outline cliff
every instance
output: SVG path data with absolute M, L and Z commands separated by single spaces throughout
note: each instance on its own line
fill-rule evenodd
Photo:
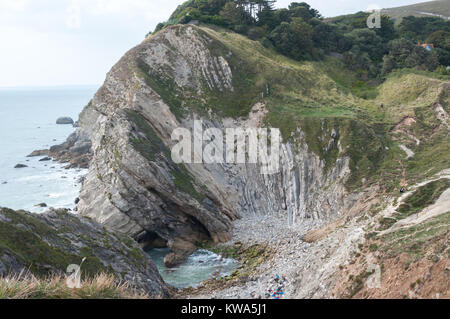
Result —
M 383 84 L 376 88 L 376 98 L 361 99 L 352 94 L 348 87 L 357 77 L 350 71 L 345 71 L 338 59 L 328 58 L 320 62 L 297 62 L 286 58 L 238 34 L 217 28 L 178 25 L 166 28 L 151 36 L 127 53 L 109 72 L 104 84 L 79 116 L 80 128 L 59 151 L 70 153 L 75 144 L 90 150 L 83 153 L 90 156 L 89 169 L 81 190 L 78 212 L 120 232 L 131 235 L 146 249 L 167 246 L 173 251 L 165 259 L 167 265 L 172 266 L 182 262 L 200 243 L 210 240 L 216 243 L 226 242 L 233 238 L 233 229 L 238 219 L 251 231 L 245 221 L 253 221 L 255 216 L 282 220 L 289 228 L 315 221 L 323 227 L 305 235 L 305 241 L 318 242 L 342 226 L 350 222 L 356 233 L 343 230 L 326 241 L 336 250 L 323 258 L 331 258 L 329 264 L 319 260 L 310 260 L 318 266 L 303 275 L 313 283 L 308 291 L 297 292 L 298 296 L 326 296 L 332 285 L 321 287 L 319 283 L 338 272 L 336 262 L 347 262 L 357 240 L 363 240 L 365 231 L 359 221 L 369 219 L 374 225 L 378 223 L 381 201 L 396 199 L 400 186 L 418 183 L 449 167 L 448 119 L 449 105 L 449 83 L 415 71 L 393 73 Z M 204 128 L 227 128 L 274 127 L 280 129 L 283 137 L 281 148 L 280 170 L 277 174 L 263 175 L 259 164 L 177 164 L 172 159 L 170 150 L 177 143 L 171 139 L 173 130 L 180 127 L 194 129 L 194 120 L 201 120 Z M 326 254 L 322 243 L 313 249 Z M 280 237 L 285 228 L 279 227 Z M 364 215 L 374 211 L 370 218 Z
M 241 36 L 192 26 L 175 26 L 163 30 L 128 52 L 110 71 L 104 84 L 80 116 L 78 136 L 91 136 L 93 157 L 80 196 L 78 212 L 122 232 L 129 234 L 147 246 L 166 244 L 178 256 L 170 256 L 174 264 L 195 248 L 191 245 L 211 239 L 215 242 L 225 242 L 231 238 L 233 220 L 248 215 L 284 212 L 291 222 L 307 217 L 319 218 L 336 216 L 346 207 L 344 183 L 350 172 L 350 160 L 341 150 L 340 134 L 345 135 L 345 129 L 354 126 L 352 117 L 339 107 L 333 108 L 331 112 L 344 114 L 342 121 L 323 121 L 319 118 L 304 120 L 307 133 L 295 122 L 287 122 L 282 129 L 285 140 L 282 146 L 281 172 L 271 175 L 260 175 L 260 166 L 253 164 L 232 165 L 176 164 L 171 160 L 170 149 L 175 143 L 171 138 L 172 131 L 178 127 L 193 128 L 193 119 L 202 120 L 204 128 L 257 127 L 279 124 L 279 101 L 297 93 L 297 103 L 312 103 L 312 112 L 324 112 L 316 105 L 331 103 L 356 103 L 354 98 L 339 90 L 334 81 L 323 72 L 317 73 L 312 64 L 301 64 L 285 59 Z M 311 146 L 307 141 L 317 136 L 320 140 Z M 320 96 L 326 90 L 330 90 L 330 95 Z

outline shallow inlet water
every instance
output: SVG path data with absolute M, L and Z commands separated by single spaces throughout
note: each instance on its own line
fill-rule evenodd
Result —
M 155 263 L 162 277 L 166 283 L 177 288 L 196 287 L 203 281 L 217 276 L 218 277 L 230 275 L 238 266 L 238 262 L 233 259 L 227 258 L 222 258 L 221 256 L 209 251 L 201 249 L 192 254 L 185 263 L 175 268 L 167 268 L 164 264 L 164 256 L 170 252 L 170 250 L 166 248 L 161 249 L 154 249 L 148 252 L 150 256 Z

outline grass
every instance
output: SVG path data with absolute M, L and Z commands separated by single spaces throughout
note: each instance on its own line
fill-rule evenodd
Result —
M 170 152 L 162 141 L 153 129 L 148 123 L 148 122 L 142 115 L 135 111 L 130 109 L 125 109 L 125 112 L 129 120 L 136 125 L 136 129 L 141 133 L 143 133 L 138 136 L 130 136 L 130 142 L 137 151 L 143 156 L 150 161 L 154 161 L 162 156 L 170 159 Z
M 445 131 L 441 131 L 434 135 L 434 136 L 422 139 L 423 142 L 415 149 L 415 156 L 406 163 L 406 173 L 408 180 L 413 183 L 422 180 L 450 167 L 450 144 L 448 141 L 449 137 Z M 423 134 L 425 137 L 426 133 Z
M 406 198 L 397 210 L 398 214 L 395 215 L 397 220 L 403 219 L 409 216 L 414 214 L 419 213 L 425 208 L 435 203 L 437 199 L 441 196 L 444 191 L 450 188 L 450 179 L 441 179 L 429 183 L 421 187 L 412 194 Z
M 202 248 L 206 249 L 226 258 L 231 258 L 237 260 L 241 265 L 230 275 L 220 279 L 226 281 L 232 281 L 252 274 L 258 267 L 260 265 L 269 259 L 274 254 L 271 248 L 263 246 L 259 244 L 255 244 L 248 247 L 239 242 L 235 243 L 233 246 L 229 245 L 215 245 L 210 242 L 205 242 L 201 244 Z
M 130 142 L 137 151 L 148 160 L 152 162 L 159 160 L 164 160 L 168 164 L 170 172 L 173 178 L 174 186 L 179 190 L 191 196 L 201 203 L 206 196 L 194 186 L 195 182 L 194 178 L 184 165 L 174 163 L 171 158 L 171 152 L 149 124 L 147 120 L 139 113 L 130 109 L 126 109 L 125 111 L 129 120 L 136 125 L 136 129 L 141 133 L 138 137 L 134 136 L 130 136 Z
M 259 42 L 251 40 L 241 35 L 221 29 L 217 28 L 201 28 L 206 34 L 217 41 L 212 42 L 216 49 L 212 49 L 213 53 L 225 56 L 228 52 L 232 53 L 229 63 L 233 73 L 233 87 L 237 90 L 232 94 L 241 97 L 245 103 L 237 103 L 236 107 L 232 97 L 220 103 L 220 108 L 232 108 L 225 113 L 232 117 L 247 115 L 252 104 L 258 101 L 265 102 L 270 112 L 287 113 L 297 113 L 299 118 L 312 116 L 320 117 L 325 114 L 329 114 L 334 105 L 343 105 L 335 109 L 337 114 L 345 113 L 345 116 L 353 116 L 348 106 L 356 106 L 358 100 L 345 92 L 341 92 L 333 79 L 322 70 L 317 62 L 298 62 L 283 56 L 270 49 L 263 47 Z
M 425 258 L 435 263 L 441 260 L 448 260 L 450 257 L 450 249 L 448 249 L 448 243 L 450 231 L 450 211 L 411 227 L 403 228 L 376 238 L 376 233 L 371 233 L 366 236 L 367 240 L 363 247 L 360 247 L 361 251 L 370 252 L 376 252 L 377 256 L 377 263 L 381 265 L 381 272 L 387 259 L 392 259 L 396 263 L 402 261 L 404 269 L 410 268 L 411 264 L 419 262 L 418 266 L 420 267 Z M 352 298 L 364 288 L 364 284 L 371 273 L 367 272 L 363 272 L 356 276 L 350 276 L 351 283 L 348 289 L 347 297 Z M 391 221 L 384 221 L 388 223 Z
M 402 70 L 387 77 L 386 81 L 378 87 L 379 93 L 376 98 L 365 105 L 371 116 L 376 116 L 376 113 L 380 112 L 379 108 L 380 104 L 384 103 L 384 121 L 388 123 L 396 123 L 406 116 L 414 116 L 414 110 L 419 107 L 427 107 L 434 103 L 439 97 L 441 81 L 431 78 L 428 76 L 417 74 L 412 70 Z
M 450 232 L 450 211 L 418 225 L 396 231 L 385 235 L 380 238 L 378 242 L 380 252 L 386 253 L 388 257 L 392 258 L 404 253 L 408 254 L 412 259 L 416 259 L 424 257 L 425 253 L 431 249 L 430 247 L 439 246 L 441 242 L 446 247 L 448 247 L 448 236 Z M 445 249 L 437 253 L 447 258 L 449 257 L 445 255 Z
M 352 282 L 351 286 L 348 288 L 348 292 L 346 296 L 346 297 L 350 299 L 352 298 L 359 292 L 364 288 L 364 285 L 366 281 L 374 272 L 375 271 L 368 272 L 370 271 L 364 271 L 355 277 L 351 278 Z
M 450 4 L 445 0 L 440 0 L 438 1 L 429 1 L 422 3 L 415 4 L 407 6 L 397 7 L 398 8 L 383 9 L 383 13 L 387 14 L 395 19 L 397 24 L 401 22 L 402 18 L 406 17 L 411 15 L 421 17 L 426 17 L 429 15 L 424 15 L 417 12 L 425 12 L 439 14 L 447 16 L 450 16 Z
M 38 278 L 30 274 L 10 275 L 0 279 L 0 299 L 149 299 L 148 295 L 140 291 L 131 288 L 129 284 L 125 282 L 117 282 L 113 276 L 108 274 L 102 273 L 97 275 L 91 279 L 86 279 L 81 282 L 81 288 L 77 289 L 72 289 L 67 286 L 65 277 L 57 275 L 43 278 Z
M 183 105 L 181 93 L 179 89 L 173 81 L 168 77 L 156 72 L 152 72 L 147 64 L 142 60 L 138 60 L 136 73 L 138 77 L 143 78 L 147 85 L 157 92 L 165 103 L 169 106 L 172 112 L 178 119 L 182 118 L 185 112 L 181 105 Z
M 382 218 L 379 222 L 380 226 L 377 230 L 382 231 L 388 229 L 392 226 L 397 222 L 414 214 L 420 213 L 424 209 L 429 206 L 435 203 L 437 199 L 441 196 L 444 191 L 450 188 L 450 179 L 439 179 L 422 186 L 405 199 L 403 203 L 399 207 L 394 215 L 386 218 Z
M 260 95 L 260 100 L 265 103 L 268 110 L 265 120 L 265 125 L 280 128 L 284 141 L 294 140 L 300 127 L 304 135 L 303 143 L 324 161 L 326 170 L 333 168 L 338 157 L 345 155 L 350 157 L 351 175 L 346 184 L 347 188 L 354 189 L 362 186 L 364 180 L 379 183 L 389 192 L 397 191 L 405 165 L 407 178 L 429 177 L 422 174 L 430 168 L 442 168 L 449 163 L 449 143 L 445 143 L 445 134 L 435 136 L 431 139 L 424 136 L 436 127 L 437 123 L 430 120 L 434 112 L 429 108 L 441 95 L 441 82 L 434 73 L 411 70 L 399 70 L 388 77 L 385 82 L 378 86 L 358 83 L 358 77 L 356 73 L 346 70 L 339 60 L 331 57 L 319 62 L 299 62 L 291 60 L 242 36 L 229 32 L 204 28 L 205 32 L 228 48 L 239 61 L 239 67 L 245 71 L 244 65 L 251 65 L 254 71 L 247 74 L 250 81 L 243 86 L 245 90 L 256 95 L 252 102 Z M 417 118 L 415 129 L 420 131 L 419 138 L 423 141 L 416 153 L 416 157 L 404 164 L 404 153 L 392 139 L 391 129 L 407 115 Z M 333 129 L 339 132 L 339 137 L 334 146 L 329 150 L 330 136 Z M 425 162 L 431 154 L 438 159 L 438 163 Z M 270 87 L 269 94 L 262 94 L 266 83 Z M 342 152 L 337 149 L 338 141 L 342 147 Z M 242 115 L 239 113 L 228 113 L 232 116 Z M 427 155 L 421 155 L 422 148 Z
M 69 247 L 71 243 L 58 236 L 57 231 L 34 218 L 26 214 L 19 211 L 16 212 L 2 207 L 0 212 L 3 216 L 13 221 L 8 223 L 0 221 L 0 255 L 5 251 L 9 251 L 17 258 L 19 262 L 30 267 L 30 271 L 38 275 L 44 275 L 48 273 L 48 265 L 50 265 L 55 269 L 64 269 L 70 264 L 78 264 L 83 257 L 87 257 L 84 267 L 86 274 L 93 276 L 101 272 L 105 272 L 108 270 L 99 259 L 95 256 L 86 251 L 80 251 L 80 254 L 71 254 L 56 247 L 51 246 L 45 241 L 51 238 L 63 245 L 67 244 Z

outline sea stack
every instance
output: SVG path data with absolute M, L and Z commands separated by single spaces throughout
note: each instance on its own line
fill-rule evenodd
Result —
M 74 124 L 74 120 L 72 118 L 68 117 L 61 117 L 57 119 L 56 124 L 63 125 L 72 125 Z

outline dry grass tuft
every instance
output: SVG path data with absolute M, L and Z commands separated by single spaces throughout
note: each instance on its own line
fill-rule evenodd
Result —
M 66 284 L 66 276 L 55 275 L 45 278 L 38 278 L 28 273 L 19 273 L 21 274 L 11 275 L 0 279 L 0 299 L 146 299 L 150 297 L 143 292 L 133 288 L 126 282 L 117 282 L 114 276 L 103 273 L 98 275 L 93 278 L 82 281 L 81 288 L 69 288 Z

